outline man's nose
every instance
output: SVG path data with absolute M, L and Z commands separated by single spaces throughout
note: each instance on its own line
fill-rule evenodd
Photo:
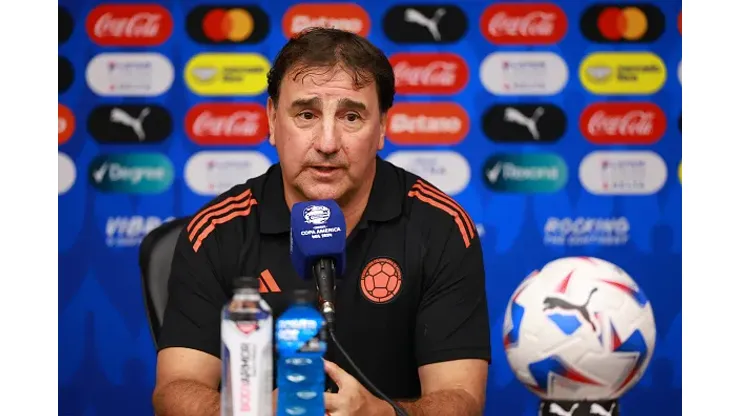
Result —
M 337 128 L 337 123 L 333 117 L 328 117 L 323 120 L 320 133 L 315 143 L 316 150 L 325 154 L 332 154 L 338 152 L 341 147 L 341 135 Z

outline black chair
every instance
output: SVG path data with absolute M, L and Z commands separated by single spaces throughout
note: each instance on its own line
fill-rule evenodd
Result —
M 168 296 L 168 283 L 173 255 L 177 240 L 182 230 L 190 221 L 191 217 L 181 217 L 164 223 L 147 234 L 141 242 L 139 252 L 139 260 L 146 311 L 152 336 L 156 347 L 159 341 L 160 329 L 162 325 Z

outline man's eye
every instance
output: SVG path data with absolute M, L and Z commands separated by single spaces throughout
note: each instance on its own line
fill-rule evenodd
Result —
M 359 115 L 355 114 L 347 114 L 346 118 L 347 118 L 348 121 L 353 122 L 359 120 Z
M 299 114 L 299 117 L 304 119 L 306 120 L 310 120 L 314 118 L 314 116 L 312 113 L 308 112 L 303 112 Z

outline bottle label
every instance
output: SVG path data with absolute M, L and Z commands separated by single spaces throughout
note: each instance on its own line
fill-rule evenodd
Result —
M 299 318 L 295 319 L 284 319 L 280 318 L 277 323 L 276 337 L 280 353 L 289 352 L 311 352 L 322 353 L 326 351 L 326 340 L 323 322 L 312 319 Z
M 222 415 L 237 416 L 272 416 L 272 396 L 273 378 L 272 365 L 273 361 L 272 334 L 272 317 L 257 321 L 237 321 L 223 320 L 221 330 L 224 352 L 221 357 L 229 362 L 224 362 L 225 371 L 222 389 L 228 389 L 227 394 L 223 394 Z

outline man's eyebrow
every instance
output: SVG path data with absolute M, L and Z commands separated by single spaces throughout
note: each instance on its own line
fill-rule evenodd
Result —
M 320 108 L 321 104 L 321 99 L 318 97 L 313 97 L 311 98 L 300 98 L 295 100 L 291 103 L 290 108 L 294 109 L 307 108 Z
M 364 103 L 346 98 L 342 98 L 338 104 L 338 108 L 353 110 L 361 111 L 365 111 L 367 108 Z

